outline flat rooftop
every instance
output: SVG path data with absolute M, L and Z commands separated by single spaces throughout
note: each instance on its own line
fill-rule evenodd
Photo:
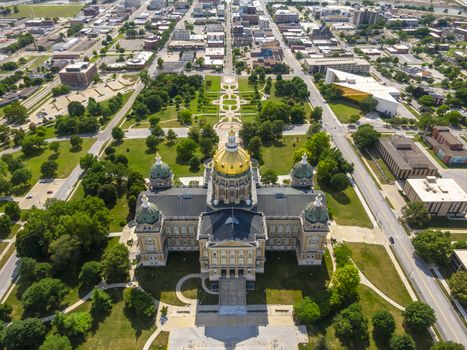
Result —
M 430 176 L 424 179 L 407 179 L 407 181 L 423 202 L 467 202 L 467 195 L 457 182 L 453 179 L 445 178 L 438 178 Z

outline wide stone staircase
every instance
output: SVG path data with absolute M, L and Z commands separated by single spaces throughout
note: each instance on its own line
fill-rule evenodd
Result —
M 219 315 L 247 315 L 246 302 L 246 279 L 242 277 L 238 277 L 236 278 L 221 278 L 219 281 Z

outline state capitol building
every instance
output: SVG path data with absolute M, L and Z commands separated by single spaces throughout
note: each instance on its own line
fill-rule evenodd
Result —
M 231 130 L 226 144 L 218 150 L 204 171 L 203 184 L 197 187 L 172 187 L 173 173 L 158 155 L 150 173 L 150 190 L 140 193 L 135 216 L 135 233 L 138 238 L 138 256 L 143 266 L 165 266 L 170 251 L 199 251 L 200 272 L 208 274 L 210 281 L 217 282 L 228 280 L 255 281 L 257 273 L 263 273 L 267 250 L 295 251 L 299 265 L 318 265 L 322 263 L 329 219 L 324 193 L 312 189 L 313 168 L 304 156 L 290 171 L 290 186 L 264 186 L 260 184 L 258 170 L 247 151 L 238 145 L 235 133 Z

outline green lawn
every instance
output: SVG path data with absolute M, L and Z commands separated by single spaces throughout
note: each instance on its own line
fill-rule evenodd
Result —
M 116 146 L 116 153 L 125 155 L 128 159 L 130 168 L 146 176 L 148 175 L 151 167 L 155 161 L 156 153 L 148 152 L 145 142 L 145 139 L 129 139 L 122 142 L 122 143 Z M 195 176 L 203 174 L 203 168 L 201 165 L 199 170 L 195 171 L 191 171 L 189 165 L 177 163 L 176 158 L 176 145 L 170 146 L 164 143 L 163 143 L 158 146 L 158 151 L 161 156 L 163 161 L 167 163 L 176 176 L 180 177 L 185 176 Z
M 338 119 L 343 123 L 347 123 L 350 121 L 350 117 L 353 115 L 359 115 L 361 114 L 361 110 L 359 109 L 358 105 L 342 99 L 341 100 L 334 102 L 329 102 L 329 105 Z
M 382 245 L 378 245 L 361 243 L 345 243 L 352 250 L 352 258 L 357 266 L 368 279 L 371 282 L 380 290 L 389 297 L 401 305 L 404 306 L 412 301 L 395 268 L 390 258 L 385 249 Z
M 238 80 L 238 89 L 241 95 L 243 91 L 244 92 L 254 91 L 254 86 L 249 84 L 248 78 L 244 77 L 239 77 Z
M 166 350 L 168 345 L 169 336 L 169 332 L 161 331 L 157 337 L 155 339 L 152 344 L 150 348 L 150 350 Z
M 459 229 L 467 229 L 467 221 L 465 220 L 449 220 L 448 218 L 442 217 L 433 217 L 428 225 L 431 228 L 437 230 L 443 229 L 447 230 L 452 229 L 452 230 Z
M 0 254 L 2 254 L 4 250 L 8 245 L 8 243 L 4 242 L 0 242 Z
M 299 149 L 306 140 L 305 134 L 300 136 L 284 136 L 280 143 L 261 146 L 261 157 L 262 165 L 260 170 L 263 172 L 267 169 L 273 169 L 279 175 L 285 175 L 289 173 L 294 164 L 293 158 L 293 154 L 296 149 Z
M 40 55 L 42 56 L 38 56 L 34 57 L 34 62 L 28 67 L 29 69 L 34 71 L 34 70 L 45 62 L 49 57 L 48 55 Z
M 467 241 L 467 233 L 451 233 L 451 240 L 454 241 Z
M 214 76 L 206 75 L 205 78 L 206 92 L 219 92 L 221 87 L 221 77 L 219 76 Z
M 12 12 L 8 17 L 19 18 L 24 17 L 33 18 L 46 17 L 50 18 L 57 17 L 73 17 L 78 14 L 83 7 L 83 4 L 76 5 L 18 5 L 19 12 L 14 14 L 13 8 L 11 8 Z
M 118 199 L 116 204 L 110 211 L 111 218 L 110 229 L 109 227 L 110 232 L 118 232 L 122 231 L 124 225 L 121 227 L 121 222 L 126 224 L 129 213 L 127 197 L 123 196 Z
M 366 159 L 369 165 L 378 178 L 379 181 L 383 184 L 393 184 L 395 180 L 394 176 L 383 160 L 375 150 L 370 150 L 371 158 L 367 151 L 361 152 L 362 156 Z
M 198 252 L 188 252 L 184 253 L 172 252 L 168 255 L 167 265 L 163 267 L 139 267 L 136 271 L 136 275 L 141 287 L 155 298 L 169 304 L 183 306 L 184 304 L 176 297 L 175 288 L 178 281 L 184 276 L 191 273 L 199 273 L 199 256 Z M 187 294 L 187 297 L 193 297 L 195 294 Z M 190 285 L 187 286 L 190 290 Z
M 421 114 L 411 106 L 407 103 L 403 103 L 403 104 L 409 112 L 415 116 L 416 118 L 420 118 L 421 116 Z
M 356 226 L 374 228 L 362 204 L 353 187 L 350 186 L 342 192 L 337 193 L 333 193 L 325 191 L 328 206 L 331 217 L 335 220 L 337 224 L 347 226 Z M 318 189 L 320 188 L 315 183 L 315 187 Z
M 73 153 L 70 148 L 70 144 L 68 140 L 59 142 L 60 144 L 59 154 L 57 159 L 58 167 L 56 178 L 64 178 L 68 176 L 78 163 L 80 158 L 86 153 L 95 141 L 95 138 L 83 138 L 82 150 Z M 25 157 L 21 151 L 13 153 L 13 156 L 22 159 L 27 169 L 31 171 L 32 175 L 32 179 L 30 180 L 30 184 L 33 185 L 38 181 L 41 176 L 40 167 L 46 161 L 55 153 L 47 148 L 39 155 L 32 157 Z
M 112 308 L 111 313 L 100 322 L 96 324 L 82 343 L 75 348 L 81 350 L 107 349 L 118 350 L 142 349 L 149 336 L 157 329 L 153 321 L 144 321 L 132 315 L 125 311 L 124 304 L 122 299 L 123 289 L 116 289 L 109 291 L 115 303 Z M 91 306 L 89 301 L 79 307 L 79 311 L 89 311 Z
M 290 305 L 308 295 L 318 302 L 324 300 L 327 296 L 327 288 L 330 278 L 326 265 L 316 266 L 298 266 L 295 252 L 266 252 L 265 273 L 256 275 L 255 290 L 248 292 L 247 297 L 248 304 L 283 304 Z

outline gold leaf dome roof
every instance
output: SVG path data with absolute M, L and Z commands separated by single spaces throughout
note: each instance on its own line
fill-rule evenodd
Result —
M 219 173 L 231 176 L 242 174 L 250 169 L 250 156 L 246 150 L 238 146 L 235 136 L 235 132 L 231 129 L 228 136 L 228 141 L 225 146 L 218 150 L 215 154 L 213 160 L 213 169 Z

